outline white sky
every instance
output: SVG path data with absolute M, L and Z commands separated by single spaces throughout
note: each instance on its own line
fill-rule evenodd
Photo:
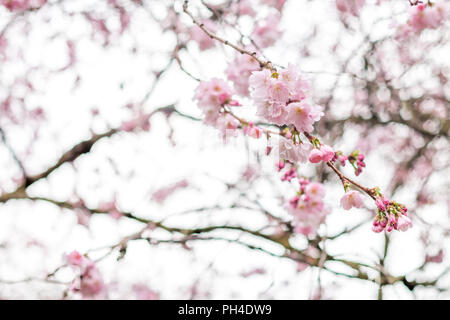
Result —
M 99 133 L 129 117 L 123 106 L 128 103 L 140 101 L 152 85 L 151 71 L 159 69 L 168 62 L 165 53 L 173 44 L 173 37 L 162 35 L 142 10 L 134 16 L 130 31 L 120 39 L 113 38 L 111 47 L 106 49 L 89 38 L 91 29 L 81 16 L 65 19 L 56 8 L 49 8 L 28 16 L 33 23 L 26 43 L 19 37 L 10 39 L 13 45 L 26 45 L 25 60 L 27 65 L 47 65 L 52 71 L 67 63 L 65 37 L 76 40 L 78 61 L 75 75 L 72 69 L 61 73 L 37 72 L 30 76 L 38 91 L 26 98 L 30 106 L 44 106 L 49 123 L 42 129 L 26 163 L 30 172 L 38 172 L 53 162 L 62 152 L 90 135 L 89 129 Z M 123 133 L 97 143 L 90 154 L 79 158 L 75 163 L 78 173 L 67 163 L 45 180 L 37 183 L 29 189 L 29 195 L 43 195 L 59 200 L 67 200 L 75 190 L 92 208 L 116 194 L 121 209 L 156 220 L 198 206 L 230 203 L 234 195 L 224 194 L 225 186 L 219 181 L 235 182 L 249 161 L 244 138 L 240 137 L 224 146 L 214 129 L 174 116 L 169 121 L 175 129 L 173 139 L 178 144 L 174 149 L 167 137 L 167 123 L 161 114 L 152 119 L 150 132 L 134 134 Z M 110 297 L 130 297 L 127 287 L 135 282 L 145 283 L 160 293 L 162 299 L 185 298 L 189 286 L 198 277 L 201 289 L 211 290 L 211 298 L 247 298 L 307 299 L 317 286 L 317 271 L 309 269 L 297 274 L 295 262 L 270 257 L 232 244 L 217 242 L 190 244 L 196 249 L 191 253 L 170 244 L 151 247 L 142 241 L 129 244 L 126 258 L 118 263 L 114 262 L 116 254 L 102 261 L 100 266 L 107 282 L 118 282 L 122 293 L 113 290 Z M 140 224 L 122 218 L 119 222 L 103 216 L 91 218 L 91 230 L 75 224 L 76 216 L 46 203 L 32 203 L 24 201 L 11 201 L 0 206 L 0 242 L 8 246 L 0 251 L 0 279 L 18 279 L 43 276 L 61 264 L 63 254 L 75 249 L 81 252 L 111 244 L 139 229 Z M 317 96 L 331 85 L 338 69 L 325 50 L 336 38 L 338 29 L 333 1 L 290 1 L 285 9 L 283 24 L 286 30 L 280 45 L 265 51 L 266 55 L 278 64 L 297 63 L 304 71 L 325 72 L 321 74 L 309 73 Z M 201 115 L 192 100 L 196 83 L 178 70 L 175 64 L 166 74 L 145 106 L 146 111 L 175 102 L 179 110 L 195 116 Z M 373 233 L 368 223 L 354 234 L 326 244 L 328 253 L 372 263 L 382 251 L 383 235 Z M 423 246 L 417 241 L 421 228 L 420 224 L 406 233 L 393 233 L 387 264 L 389 273 L 398 275 L 414 269 L 423 262 Z M 190 226 L 226 222 L 245 225 L 249 228 L 258 228 L 266 222 L 261 216 L 249 211 L 230 210 L 187 215 L 169 220 L 175 226 Z M 325 297 L 345 299 L 349 298 L 374 299 L 377 294 L 377 286 L 361 281 L 338 278 L 323 270 L 321 283 L 325 288 Z M 199 55 L 196 46 L 188 47 L 195 59 L 182 55 L 186 68 L 203 79 L 222 75 L 226 64 L 233 56 L 231 51 L 219 49 Z M 335 204 L 326 224 L 326 232 L 332 234 L 366 219 L 370 216 L 367 210 L 344 211 L 336 206 L 342 194 L 341 188 L 330 183 L 327 187 L 326 203 Z M 61 286 L 33 282 L 32 284 L 0 285 L 0 297 L 17 298 L 59 298 Z M 386 188 L 392 171 L 379 153 L 368 158 L 366 171 L 357 181 Z M 320 43 L 310 47 L 314 54 L 324 51 L 313 59 L 301 59 L 297 49 L 300 37 L 308 32 L 308 26 L 318 21 L 324 29 Z M 188 179 L 193 186 L 172 196 L 164 207 L 150 201 L 150 192 L 184 178 Z M 373 39 L 382 36 L 389 28 L 389 18 L 371 27 L 376 17 L 389 17 L 391 12 L 383 7 L 364 11 L 365 30 L 374 30 Z M 0 182 L 5 189 L 12 190 L 11 178 L 17 171 L 5 148 L 0 146 Z M 20 127 L 8 133 L 19 155 L 23 154 L 32 139 L 30 131 Z M 429 207 L 426 217 L 429 222 L 441 221 L 442 225 L 448 227 L 448 217 L 445 203 Z M 288 217 L 273 197 L 267 184 L 259 183 L 255 190 L 267 195 L 264 203 L 276 213 Z M 0 77 L 3 85 L 23 70 L 23 64 L 0 64 Z M 414 297 L 403 285 L 385 287 L 384 296 L 389 299 L 408 299 Z M 267 275 L 241 279 L 238 274 L 256 267 L 266 267 Z M 340 39 L 349 52 L 359 45 L 362 37 L 357 34 Z M 418 298 L 450 298 L 449 293 L 436 296 L 435 292 L 420 288 L 416 290 Z M 265 141 L 249 139 L 250 150 L 264 152 Z M 450 260 L 446 257 L 442 265 L 427 267 L 427 276 L 437 275 Z M 354 133 L 349 131 L 346 145 L 335 146 L 350 151 L 356 142 Z M 288 196 L 293 193 L 293 187 L 279 182 L 276 188 Z M 263 161 L 263 172 L 273 174 L 273 159 Z M 101 118 L 90 123 L 90 112 L 93 107 L 100 109 Z M 406 191 L 398 194 L 398 202 L 411 202 L 411 194 Z M 161 1 L 154 2 L 152 9 L 156 15 L 162 16 Z M 88 0 L 63 4 L 86 9 Z M 403 12 L 405 1 L 395 1 L 395 12 Z M 344 100 L 347 84 L 343 75 L 340 85 Z M 30 239 L 44 245 L 40 248 L 26 246 Z M 8 14 L 0 8 L 0 29 Z M 129 53 L 135 43 L 141 48 L 135 56 Z M 80 86 L 74 89 L 76 74 L 82 76 Z M 12 34 L 22 32 L 19 25 L 8 32 Z M 61 272 L 61 279 L 70 279 L 70 272 Z M 154 236 L 167 237 L 166 233 L 156 230 Z M 366 198 L 367 207 L 374 210 L 374 204 Z M 41 22 L 51 15 L 52 21 L 46 24 Z M 50 42 L 47 37 L 54 34 L 58 36 Z M 247 116 L 254 113 L 254 108 L 248 108 Z M 441 284 L 450 285 L 449 276 Z M 296 242 L 301 248 L 304 244 L 300 238 Z M 445 252 L 449 251 L 449 243 L 444 243 Z M 259 240 L 258 245 L 270 246 Z M 213 265 L 214 272 L 208 269 L 209 264 Z M 0 87 L 0 98 L 5 94 Z

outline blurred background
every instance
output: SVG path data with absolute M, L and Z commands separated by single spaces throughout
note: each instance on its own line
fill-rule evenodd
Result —
M 183 11 L 183 0 L 28 1 L 0 0 L 0 228 L 0 299 L 110 298 L 117 299 L 449 299 L 449 142 L 449 15 L 435 28 L 428 28 L 405 35 L 402 28 L 411 20 L 411 4 L 406 0 L 377 1 L 289 0 L 285 2 L 258 0 L 248 2 L 256 12 L 252 15 L 239 12 L 239 1 L 188 1 L 193 16 L 213 21 L 220 36 L 243 47 L 251 45 L 251 32 L 275 10 L 280 16 L 278 41 L 257 52 L 280 68 L 294 63 L 311 83 L 312 100 L 323 107 L 325 115 L 315 126 L 315 134 L 329 145 L 348 154 L 358 149 L 366 156 L 364 172 L 356 178 L 349 165 L 341 171 L 367 187 L 379 186 L 387 196 L 407 206 L 415 227 L 406 232 L 374 233 L 370 228 L 377 206 L 366 196 L 363 208 L 344 211 L 338 204 L 344 192 L 338 178 L 324 165 L 302 164 L 298 171 L 312 181 L 323 182 L 326 189 L 325 201 L 332 209 L 314 238 L 284 230 L 279 238 L 273 238 L 291 218 L 283 204 L 296 193 L 295 183 L 281 182 L 274 154 L 266 156 L 267 139 L 253 139 L 240 133 L 224 140 L 217 129 L 201 123 L 202 114 L 193 98 L 199 79 L 226 78 L 226 70 L 237 54 L 234 50 L 218 43 L 204 51 L 192 36 L 192 21 Z M 78 272 L 66 264 L 65 256 L 74 250 L 88 255 L 100 271 L 104 288 L 101 295 L 83 295 L 71 286 Z M 239 115 L 257 122 L 256 107 L 249 97 L 240 97 Z M 309 265 L 294 255 L 306 253 L 316 259 Z

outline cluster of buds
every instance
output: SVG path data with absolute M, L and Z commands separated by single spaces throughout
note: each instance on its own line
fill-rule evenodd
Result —
M 347 161 L 351 164 L 354 169 L 356 177 L 357 176 L 362 173 L 362 169 L 367 166 L 364 162 L 365 156 L 357 150 L 355 150 L 350 154 L 346 156 L 340 151 L 336 152 L 332 161 L 339 161 L 339 163 L 343 166 L 345 166 Z
M 323 199 L 325 194 L 325 190 L 322 184 L 318 183 L 312 183 L 307 179 L 303 178 L 299 178 L 300 187 L 296 196 L 289 200 L 286 204 L 286 209 L 293 217 L 294 232 L 309 236 L 310 235 L 315 234 L 320 225 L 325 221 L 327 215 L 330 211 L 329 207 L 324 204 Z
M 291 167 L 290 169 L 286 171 L 281 179 L 283 181 L 290 181 L 294 178 L 297 177 L 297 173 L 294 167 Z
M 300 179 L 299 177 L 299 182 L 300 186 L 299 195 L 304 194 L 305 194 L 306 191 L 306 187 L 310 184 L 310 180 L 306 178 L 301 177 Z
M 297 173 L 294 166 L 291 165 L 291 167 L 285 171 L 281 179 L 281 181 L 289 181 L 289 183 L 292 179 L 297 177 Z M 279 172 L 285 168 L 286 166 L 286 162 L 283 160 L 281 160 L 281 161 L 277 163 L 277 169 Z
M 411 227 L 412 227 L 412 223 L 411 219 L 407 217 L 407 209 L 405 206 L 394 201 L 390 201 L 389 199 L 385 197 L 376 190 L 376 203 L 378 210 L 378 212 L 373 223 L 372 231 L 378 233 L 384 230 L 388 232 L 395 230 L 405 231 Z
M 314 147 L 309 154 L 308 160 L 312 163 L 318 163 L 322 161 L 325 162 L 333 161 L 335 157 L 335 153 L 333 149 L 331 147 L 320 142 L 317 138 L 313 137 L 311 141 L 311 142 Z

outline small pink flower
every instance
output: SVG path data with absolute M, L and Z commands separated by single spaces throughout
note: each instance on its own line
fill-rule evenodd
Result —
M 349 190 L 351 191 L 346 192 L 343 197 L 342 197 L 340 202 L 342 207 L 346 210 L 350 210 L 352 207 L 361 208 L 363 205 L 363 200 L 360 193 L 359 192 L 354 190 Z
M 379 233 L 383 231 L 384 229 L 384 227 L 380 225 L 373 225 L 372 227 L 372 231 L 376 233 Z
M 224 92 L 220 94 L 219 94 L 217 98 L 218 98 L 218 102 L 221 104 L 224 104 L 229 100 L 230 96 L 228 92 Z
M 344 165 L 345 167 L 346 161 L 348 159 L 347 156 L 344 156 L 342 155 L 338 157 L 338 159 L 343 167 Z
M 77 251 L 72 251 L 71 253 L 66 256 L 66 260 L 69 265 L 76 266 L 82 266 L 85 264 L 86 260 L 86 258 Z
M 321 146 L 320 150 L 322 153 L 322 159 L 324 162 L 328 162 L 332 160 L 335 154 L 333 150 L 330 146 L 326 145 L 322 145 L 324 146 Z
M 249 122 L 247 126 L 244 126 L 243 131 L 244 135 L 247 135 L 254 138 L 259 139 L 262 135 L 263 131 L 261 128 L 254 126 L 253 122 Z
M 318 163 L 322 161 L 323 157 L 323 155 L 321 151 L 317 149 L 313 149 L 310 153 L 309 156 L 309 161 L 312 163 Z
M 411 219 L 403 215 L 402 215 L 398 218 L 397 225 L 398 230 L 403 231 L 405 231 L 412 227 L 413 224 L 412 223 Z
M 311 183 L 306 186 L 305 191 L 306 195 L 310 197 L 312 199 L 317 199 L 317 198 L 321 199 L 324 197 L 325 193 L 325 189 L 321 183 L 313 182 L 315 183 Z
M 263 132 L 261 128 L 257 127 L 254 127 L 250 130 L 249 135 L 249 136 L 254 137 L 252 138 L 259 139 L 261 137 Z

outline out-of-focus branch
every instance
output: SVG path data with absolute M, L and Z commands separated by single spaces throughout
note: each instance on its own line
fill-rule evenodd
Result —
M 183 11 L 191 18 L 193 23 L 203 30 L 210 38 L 218 41 L 225 45 L 230 47 L 242 54 L 248 55 L 252 57 L 259 63 L 261 68 L 268 68 L 272 70 L 275 70 L 271 62 L 262 60 L 258 57 L 257 52 L 252 52 L 244 49 L 232 43 L 227 40 L 223 39 L 210 31 L 205 27 L 203 23 L 199 22 L 194 16 L 188 9 L 189 0 L 185 0 L 183 6 Z

